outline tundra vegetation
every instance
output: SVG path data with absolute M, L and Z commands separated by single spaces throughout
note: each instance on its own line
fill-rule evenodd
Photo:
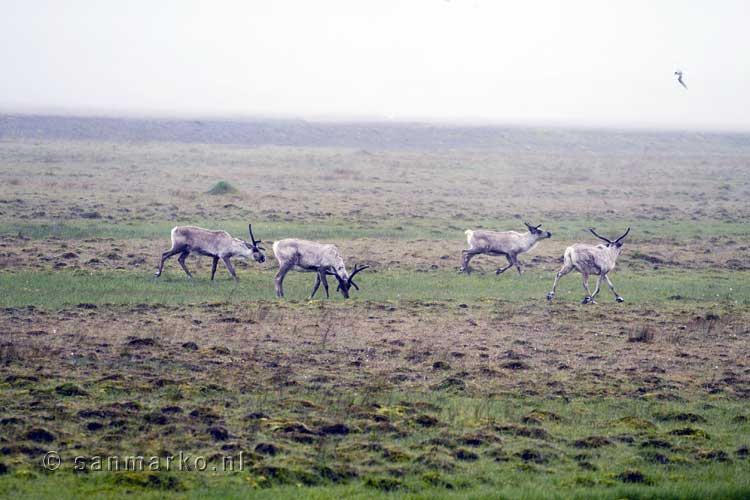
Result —
M 46 498 L 110 497 L 179 498 L 390 497 L 395 494 L 418 498 L 747 498 L 750 493 L 750 209 L 750 146 L 736 138 L 717 149 L 711 136 L 682 150 L 679 136 L 606 133 L 581 132 L 594 151 L 545 143 L 546 133 L 520 130 L 519 148 L 386 151 L 298 147 L 34 140 L 5 140 L 0 147 L 0 496 Z M 222 272 L 211 282 L 212 257 L 190 257 L 192 281 L 174 263 L 157 279 L 152 276 L 172 226 L 195 225 L 247 236 L 247 221 L 266 243 L 290 237 L 334 243 L 345 262 L 371 265 L 357 277 L 361 290 L 348 300 L 333 292 L 330 300 L 309 300 L 311 274 L 288 273 L 283 301 L 274 298 L 275 257 L 268 252 L 264 263 L 236 260 L 239 284 Z M 587 229 L 613 238 L 631 228 L 611 276 L 626 302 L 581 306 L 581 281 L 561 279 L 553 302 L 544 300 L 568 245 L 601 243 Z M 476 255 L 471 276 L 456 273 L 467 230 L 520 230 L 525 219 L 555 234 L 523 255 L 524 274 L 495 275 L 499 257 Z M 75 471 L 72 457 L 81 456 L 90 469 L 95 457 L 166 456 L 180 453 L 207 458 L 207 471 Z M 59 470 L 46 473 L 40 459 L 50 449 L 64 460 Z M 224 178 L 238 190 L 215 197 L 205 191 Z M 221 458 L 244 456 L 244 470 L 223 471 Z M 578 145 L 578 132 L 568 130 L 565 144 Z

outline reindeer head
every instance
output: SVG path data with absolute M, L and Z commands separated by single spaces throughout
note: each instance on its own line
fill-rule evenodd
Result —
M 533 226 L 525 221 L 524 224 L 528 229 L 531 234 L 536 237 L 537 240 L 547 238 L 552 238 L 552 233 L 540 229 L 541 225 Z
M 265 250 L 263 247 L 259 245 L 263 240 L 255 240 L 252 230 L 252 226 L 250 223 L 248 226 L 251 241 L 249 242 L 242 240 L 246 248 L 249 250 L 252 257 L 255 261 L 261 263 L 265 262 L 265 257 L 263 253 Z
M 345 271 L 342 276 L 336 271 L 328 271 L 327 274 L 335 276 L 339 284 L 336 291 L 340 291 L 345 298 L 349 298 L 349 291 L 352 286 L 357 290 L 359 290 L 358 286 L 353 280 L 354 276 L 358 273 L 370 267 L 366 265 L 362 266 L 355 265 L 354 269 L 350 275 L 346 276 Z
M 598 238 L 606 242 L 606 247 L 616 250 L 617 254 L 621 253 L 621 248 L 623 244 L 623 240 L 628 234 L 630 230 L 629 226 L 626 231 L 619 237 L 613 241 L 598 234 L 597 234 L 593 228 L 589 229 L 592 234 Z

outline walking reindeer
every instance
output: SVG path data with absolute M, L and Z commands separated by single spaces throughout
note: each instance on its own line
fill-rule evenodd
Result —
M 540 240 L 553 237 L 551 233 L 540 229 L 541 225 L 533 226 L 524 221 L 524 225 L 528 228 L 528 232 L 522 233 L 514 231 L 498 232 L 486 230 L 465 230 L 470 248 L 462 251 L 461 267 L 458 271 L 470 274 L 469 261 L 475 256 L 481 254 L 496 256 L 505 256 L 508 261 L 508 265 L 495 271 L 497 276 L 514 266 L 521 275 L 521 267 L 517 256 L 532 249 Z
M 622 240 L 629 234 L 630 226 L 623 234 L 613 241 L 596 233 L 594 229 L 590 229 L 592 234 L 607 243 L 598 245 L 576 244 L 568 247 L 564 254 L 564 263 L 561 269 L 557 272 L 552 289 L 547 296 L 547 300 L 551 300 L 554 296 L 560 278 L 575 269 L 583 275 L 583 285 L 586 295 L 581 303 L 585 304 L 595 304 L 595 297 L 599 293 L 601 281 L 605 279 L 617 302 L 624 302 L 624 300 L 616 291 L 613 284 L 607 274 L 615 267 L 616 261 L 622 250 Z M 588 286 L 589 275 L 597 275 L 596 289 L 591 293 Z
M 212 281 L 217 268 L 218 260 L 222 260 L 236 282 L 240 282 L 230 261 L 231 257 L 247 258 L 251 257 L 257 262 L 261 263 L 265 262 L 264 249 L 260 244 L 262 240 L 255 240 L 251 224 L 248 224 L 251 242 L 235 238 L 225 231 L 208 230 L 192 226 L 177 226 L 172 229 L 171 234 L 172 248 L 163 253 L 155 277 L 159 277 L 162 273 L 164 262 L 172 256 L 179 253 L 178 262 L 188 277 L 192 279 L 192 275 L 185 264 L 185 259 L 192 252 L 213 258 L 211 276 Z
M 279 269 L 275 277 L 276 297 L 283 297 L 283 281 L 288 271 L 294 268 L 300 271 L 317 273 L 310 299 L 312 299 L 322 282 L 327 298 L 330 298 L 326 276 L 334 276 L 338 282 L 337 291 L 341 292 L 344 298 L 349 298 L 349 291 L 352 286 L 358 291 L 359 288 L 352 278 L 357 274 L 370 266 L 355 266 L 351 274 L 348 274 L 343 260 L 336 246 L 331 244 L 325 244 L 299 239 L 285 239 L 274 242 L 273 251 L 279 263 Z

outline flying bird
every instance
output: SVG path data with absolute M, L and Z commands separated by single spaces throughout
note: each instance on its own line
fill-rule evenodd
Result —
M 681 84 L 685 89 L 689 88 L 687 86 L 683 80 L 683 72 L 681 71 L 675 71 L 674 75 L 675 74 L 678 77 L 677 80 L 679 84 Z

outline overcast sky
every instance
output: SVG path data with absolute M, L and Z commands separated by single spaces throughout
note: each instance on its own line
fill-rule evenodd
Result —
M 108 114 L 249 117 L 261 115 L 313 119 L 379 119 L 474 123 L 620 126 L 750 130 L 750 3 L 746 1 L 642 1 L 358 0 L 166 1 L 0 0 L 0 111 L 18 111 Z M 673 72 L 682 68 L 689 91 L 679 87 Z

